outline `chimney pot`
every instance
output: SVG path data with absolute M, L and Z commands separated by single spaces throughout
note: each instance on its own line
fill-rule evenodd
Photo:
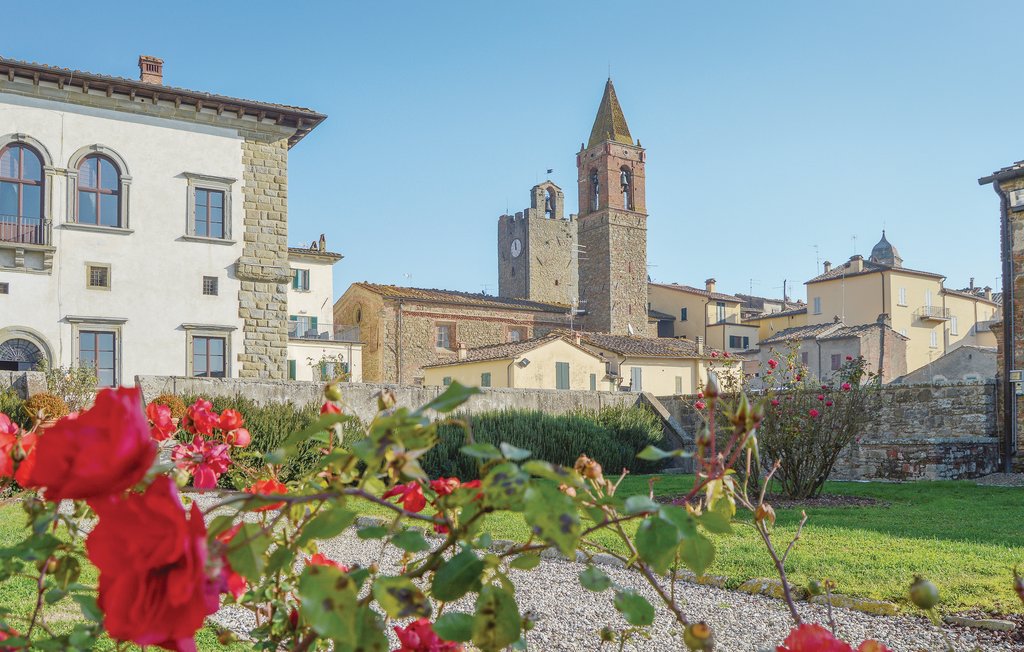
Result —
M 704 336 L 697 336 L 695 341 L 696 345 L 696 355 L 704 355 Z
M 859 255 L 855 255 L 850 258 L 849 265 L 851 272 L 859 272 L 863 271 L 864 265 L 864 261 L 863 256 Z
M 716 288 L 716 279 L 710 278 L 705 280 L 706 288 L 706 292 L 715 292 Z
M 975 288 L 975 277 L 970 277 L 970 280 L 969 289 L 973 291 Z
M 146 55 L 139 55 L 138 64 L 140 71 L 140 81 L 144 83 L 155 84 L 162 84 L 163 73 L 162 71 L 164 60 L 155 57 Z
M 992 299 L 992 288 L 988 286 L 987 285 L 984 289 L 984 293 L 985 299 L 991 301 Z
M 467 357 L 467 349 L 464 343 L 458 343 L 458 360 L 465 360 Z
M 827 260 L 823 262 L 823 267 L 824 273 L 827 273 L 831 271 L 832 266 L 831 262 Z

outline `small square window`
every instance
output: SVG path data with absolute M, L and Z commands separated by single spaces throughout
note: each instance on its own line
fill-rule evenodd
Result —
M 214 296 L 218 296 L 218 277 L 204 276 L 202 283 L 202 293 L 205 295 Z
M 91 289 L 110 289 L 110 267 L 103 265 L 87 265 L 87 287 Z
M 9 294 L 9 283 L 5 282 L 1 282 L 3 283 L 0 283 L 0 294 Z

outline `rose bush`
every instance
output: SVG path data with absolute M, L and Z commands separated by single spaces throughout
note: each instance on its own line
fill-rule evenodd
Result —
M 606 553 L 641 574 L 676 625 L 680 648 L 712 650 L 716 632 L 687 615 L 685 595 L 672 583 L 684 567 L 701 576 L 715 560 L 713 535 L 729 536 L 738 510 L 745 510 L 776 568 L 794 628 L 778 650 L 853 650 L 828 629 L 801 621 L 786 574 L 786 561 L 807 519 L 784 548 L 773 539 L 774 509 L 734 473 L 738 465 L 758 458 L 757 431 L 766 418 L 767 401 L 753 404 L 744 395 L 724 409 L 730 432 L 719 440 L 714 419 L 697 440 L 696 453 L 647 446 L 639 455 L 648 462 L 692 455 L 697 469 L 695 487 L 675 504 L 658 504 L 651 495 L 620 496 L 618 479 L 606 477 L 600 460 L 581 455 L 572 468 L 532 459 L 529 451 L 509 445 L 475 442 L 469 427 L 460 453 L 478 461 L 479 481 L 427 477 L 418 461 L 437 441 L 438 415 L 450 414 L 477 391 L 457 384 L 418 410 L 399 406 L 386 390 L 379 399 L 380 412 L 349 450 L 339 447 L 341 425 L 351 419 L 337 402 L 337 387 L 327 388 L 328 408 L 314 424 L 289 436 L 265 455 L 262 474 L 246 491 L 219 491 L 202 510 L 194 495 L 180 497 L 176 485 L 195 480 L 198 488 L 231 462 L 229 437 L 244 427 L 240 413 L 214 412 L 209 402 L 196 400 L 182 420 L 189 442 L 176 445 L 171 463 L 155 461 L 156 440 L 164 436 L 162 411 L 146 415 L 137 389 L 101 390 L 91 409 L 67 417 L 48 430 L 26 432 L 0 418 L 1 469 L 7 482 L 31 463 L 23 505 L 28 518 L 24 540 L 0 551 L 0 578 L 31 577 L 39 593 L 33 611 L 25 617 L 0 604 L 0 631 L 5 648 L 87 651 L 105 634 L 119 641 L 180 651 L 195 650 L 194 634 L 223 602 L 251 610 L 257 624 L 248 632 L 256 649 L 388 652 L 460 652 L 469 644 L 484 652 L 523 648 L 533 619 L 520 611 L 509 571 L 536 569 L 546 548 L 568 555 Z M 358 527 L 358 538 L 401 551 L 400 567 L 386 572 L 376 565 L 362 566 L 324 556 L 318 545 L 355 526 L 358 501 L 373 503 L 393 514 L 389 524 Z M 598 566 L 589 565 L 579 578 L 583 588 L 613 604 L 623 617 L 622 629 L 601 628 L 593 642 L 626 641 L 654 623 L 655 606 L 634 590 L 616 585 Z M 530 540 L 496 552 L 484 518 L 499 512 L 519 513 L 534 533 Z M 277 480 L 282 463 L 309 441 L 322 448 L 322 466 L 285 484 Z M 723 399 L 714 375 L 702 397 L 713 414 Z M 72 601 L 80 612 L 73 625 L 56 627 L 47 610 L 58 607 L 66 624 Z M 81 583 L 81 558 L 100 570 L 97 587 Z M 881 643 L 864 641 L 858 652 L 884 652 Z M 449 605 L 465 597 L 473 607 L 459 612 Z M 441 534 L 432 543 L 415 524 Z M 606 546 L 610 534 L 625 552 Z

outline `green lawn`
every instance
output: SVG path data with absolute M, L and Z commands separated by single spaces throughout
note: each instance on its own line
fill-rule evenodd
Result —
M 833 482 L 826 485 L 825 493 L 864 496 L 887 502 L 887 506 L 806 509 L 809 517 L 802 536 L 786 565 L 791 581 L 801 584 L 812 578 L 830 578 L 837 582 L 838 592 L 850 595 L 892 601 L 909 608 L 906 591 L 915 572 L 929 577 L 941 588 L 942 608 L 950 612 L 979 607 L 1006 613 L 1024 611 L 1024 607 L 1012 591 L 1012 567 L 1019 562 L 1024 569 L 1024 488 L 982 487 L 966 482 L 867 483 Z M 718 556 L 708 573 L 729 576 L 731 587 L 754 577 L 774 577 L 774 567 L 752 527 L 736 526 L 732 535 L 714 537 Z M 529 532 L 521 518 L 506 515 L 490 517 L 485 526 L 496 538 L 525 540 Z M 784 546 L 795 531 L 800 518 L 800 509 L 777 509 L 776 539 Z M 658 496 L 676 496 L 692 488 L 693 476 L 666 475 L 655 486 Z M 628 477 L 618 491 L 622 495 L 647 492 L 647 476 Z M 366 513 L 383 513 L 380 507 L 365 505 Z M 612 537 L 600 537 L 607 544 L 620 546 Z M 740 519 L 749 521 L 749 513 L 740 513 Z

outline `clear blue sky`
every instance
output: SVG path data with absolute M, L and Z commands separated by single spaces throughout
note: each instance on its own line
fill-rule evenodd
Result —
M 553 180 L 566 190 L 567 208 L 576 212 L 575 153 L 588 136 L 609 67 L 633 136 L 647 148 L 649 269 L 654 280 L 697 284 L 714 275 L 723 291 L 779 294 L 784 278 L 802 299 L 803 282 L 816 273 L 816 254 L 835 263 L 870 250 L 884 227 L 910 267 L 946 274 L 949 288 L 998 283 L 998 202 L 990 187 L 978 187 L 976 178 L 1024 157 L 1024 130 L 1015 115 L 1024 103 L 1020 41 L 1024 5 L 1014 3 L 912 2 L 478 2 L 196 3 L 126 3 L 121 11 L 89 3 L 54 2 L 46 11 L 10 10 L 0 52 L 6 56 L 134 78 L 140 52 L 165 58 L 165 82 L 187 88 L 312 107 L 330 118 L 292 150 L 290 161 L 290 240 L 297 245 L 327 233 L 329 247 L 346 255 L 335 272 L 336 296 L 356 280 L 496 292 L 496 222 L 499 214 L 528 206 L 528 189 L 554 168 Z

